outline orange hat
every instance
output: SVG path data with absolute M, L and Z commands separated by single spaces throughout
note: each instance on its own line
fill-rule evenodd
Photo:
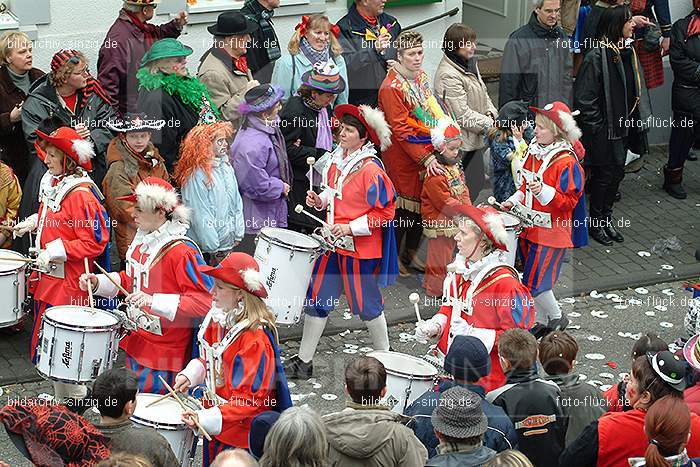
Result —
M 39 139 L 51 145 L 56 147 L 64 153 L 81 167 L 88 171 L 92 171 L 92 165 L 91 160 L 95 155 L 92 143 L 82 138 L 73 128 L 67 127 L 60 127 L 48 135 L 39 130 L 34 131 Z M 46 152 L 37 139 L 35 146 L 39 158 L 44 161 L 46 156 Z
M 268 293 L 263 283 L 258 263 L 253 257 L 245 253 L 237 252 L 233 252 L 223 259 L 219 265 L 215 267 L 209 266 L 198 266 L 198 270 L 203 273 L 237 287 L 261 298 L 267 298 Z

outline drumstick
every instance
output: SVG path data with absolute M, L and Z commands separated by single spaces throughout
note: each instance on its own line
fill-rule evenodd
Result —
M 418 303 L 420 299 L 420 298 L 419 294 L 414 292 L 409 295 L 409 300 L 412 304 L 413 303 L 416 315 L 417 321 L 422 321 L 421 315 L 420 315 Z
M 307 157 L 306 161 L 309 166 L 309 191 L 313 191 L 313 177 L 314 179 L 313 172 L 313 167 L 316 161 L 314 157 Z
M 155 400 L 146 405 L 147 408 L 152 406 L 164 400 L 172 397 L 172 394 L 170 393 L 163 395 Z
M 159 379 L 162 383 L 168 390 L 174 398 L 179 404 L 184 411 L 190 410 L 182 401 L 179 397 L 167 382 L 163 379 L 161 375 L 157 375 Z M 208 441 L 212 440 L 211 436 L 208 433 L 202 426 L 199 421 L 195 418 L 195 423 L 200 431 Z
M 295 208 L 295 212 L 299 214 L 299 213 L 303 213 L 311 218 L 315 220 L 324 226 L 330 229 L 331 226 L 326 222 L 322 220 L 318 217 L 305 210 L 301 204 L 298 204 Z
M 115 281 L 112 278 L 105 269 L 101 267 L 98 263 L 94 261 L 93 263 L 103 275 L 105 275 L 107 279 L 123 293 L 123 294 L 128 295 L 130 294 L 127 290 Z
M 34 259 L 25 258 L 17 257 L 0 257 L 0 262 L 16 262 L 31 263 L 35 261 Z
M 89 299 L 89 304 L 90 308 L 94 308 L 94 303 L 92 285 L 93 284 L 89 283 L 88 284 L 87 290 Z M 88 258 L 86 256 L 84 259 L 85 274 L 89 276 L 90 274 Z

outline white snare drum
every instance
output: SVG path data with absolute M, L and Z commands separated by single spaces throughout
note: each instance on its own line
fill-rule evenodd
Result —
M 12 326 L 20 322 L 26 313 L 24 305 L 26 297 L 26 277 L 27 263 L 18 261 L 0 261 L 0 328 Z M 0 257 L 7 258 L 17 258 L 21 260 L 26 259 L 24 255 L 10 250 L 0 249 Z
M 92 381 L 102 372 L 111 369 L 118 350 L 120 323 L 116 316 L 98 309 L 76 306 L 56 306 L 46 310 L 43 319 L 42 328 L 39 337 L 38 360 L 36 366 L 39 373 L 49 379 L 73 383 L 83 383 Z
M 500 214 L 504 222 L 508 238 L 507 245 L 508 249 L 506 262 L 512 266 L 516 265 L 515 264 L 518 242 L 518 236 L 522 229 L 521 221 L 515 217 L 509 214 L 501 212 Z
M 276 317 L 276 324 L 291 325 L 298 323 L 301 317 L 315 261 L 321 253 L 321 244 L 312 237 L 289 230 L 277 228 L 263 228 L 258 235 L 256 248 L 254 257 L 259 263 L 261 274 L 268 291 L 268 297 L 265 301 L 274 313 Z
M 130 419 L 134 424 L 153 428 L 167 440 L 171 447 L 173 452 L 180 462 L 181 467 L 191 465 L 190 458 L 195 455 L 192 451 L 195 441 L 194 432 L 180 419 L 184 409 L 172 398 L 165 399 L 148 408 L 147 405 L 163 396 L 156 394 L 141 393 L 136 396 L 137 401 L 135 411 Z
M 376 351 L 366 354 L 377 359 L 385 366 L 387 374 L 387 393 L 383 402 L 390 406 L 394 412 L 403 414 L 406 408 L 425 392 L 432 389 L 438 372 L 434 366 L 422 359 L 401 353 L 388 351 Z

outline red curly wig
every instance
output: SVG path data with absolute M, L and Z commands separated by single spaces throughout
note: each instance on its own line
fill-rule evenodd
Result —
M 207 176 L 209 186 L 213 181 L 211 174 L 212 167 L 211 162 L 211 147 L 218 134 L 223 133 L 230 144 L 233 139 L 235 131 L 230 122 L 217 122 L 212 124 L 201 124 L 194 127 L 186 136 L 181 145 L 179 159 L 175 167 L 174 173 L 173 177 L 178 186 L 182 187 L 191 176 L 199 169 L 203 170 Z

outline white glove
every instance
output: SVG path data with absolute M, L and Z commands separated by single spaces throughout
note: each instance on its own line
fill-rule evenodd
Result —
M 46 250 L 40 250 L 38 256 L 35 260 L 35 265 L 39 270 L 48 272 L 50 270 L 51 254 Z
M 472 326 L 467 323 L 463 318 L 457 316 L 452 322 L 450 326 L 450 336 L 453 337 L 459 335 L 470 335 L 472 328 Z
M 27 233 L 36 230 L 38 223 L 38 214 L 33 214 L 24 220 L 16 224 L 13 229 L 13 237 L 16 238 L 21 237 Z
M 439 336 L 442 331 L 442 327 L 441 323 L 432 318 L 428 320 L 422 320 L 416 323 L 415 335 L 418 339 L 423 340 L 430 338 L 434 338 Z

